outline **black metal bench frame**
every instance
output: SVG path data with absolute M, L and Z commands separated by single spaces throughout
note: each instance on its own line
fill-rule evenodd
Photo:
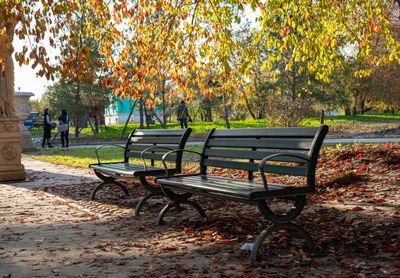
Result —
M 157 219 L 157 224 L 162 224 L 164 216 L 169 210 L 182 204 L 186 204 L 195 208 L 201 216 L 206 217 L 204 210 L 196 203 L 188 199 L 194 194 L 246 203 L 256 205 L 264 217 L 274 223 L 260 233 L 252 247 L 251 258 L 256 260 L 263 241 L 273 232 L 281 229 L 294 230 L 301 234 L 305 240 L 308 248 L 313 249 L 313 242 L 311 236 L 300 226 L 292 222 L 301 212 L 306 202 L 306 195 L 315 192 L 315 174 L 318 156 L 323 141 L 328 131 L 328 126 L 324 125 L 317 128 L 279 128 L 245 129 L 213 130 L 209 133 L 203 147 L 202 153 L 192 152 L 200 155 L 200 173 L 187 175 L 176 175 L 169 170 L 165 162 L 167 157 L 174 153 L 182 153 L 188 150 L 175 150 L 167 152 L 163 157 L 164 167 L 166 171 L 166 176 L 156 178 L 156 182 L 160 184 L 161 189 L 171 201 L 160 212 Z M 265 173 L 271 173 L 294 176 L 302 176 L 306 178 L 306 186 L 294 187 L 282 184 L 269 184 Z M 207 167 L 212 167 L 245 170 L 248 172 L 248 180 L 231 179 L 207 175 Z M 279 198 L 292 200 L 295 205 L 285 214 L 279 214 L 271 210 L 267 202 L 271 198 Z M 262 182 L 255 182 L 253 174 L 256 170 L 260 173 Z M 270 162 L 278 162 L 282 164 L 276 164 Z
M 163 192 L 159 187 L 153 186 L 148 182 L 147 177 L 155 177 L 165 175 L 165 171 L 163 167 L 155 167 L 155 162 L 161 160 L 166 152 L 178 149 L 184 149 L 185 145 L 192 130 L 190 128 L 182 130 L 171 130 L 161 129 L 157 130 L 151 129 L 136 129 L 131 132 L 125 146 L 114 144 L 102 145 L 96 148 L 96 156 L 99 163 L 90 164 L 89 167 L 94 169 L 95 175 L 103 181 L 96 186 L 91 195 L 91 199 L 95 200 L 96 193 L 101 189 L 112 184 L 117 186 L 122 189 L 126 196 L 130 195 L 126 186 L 117 179 L 127 179 L 138 178 L 141 184 L 148 192 L 139 202 L 135 209 L 135 215 L 139 215 L 141 209 L 148 199 L 157 196 L 163 196 Z M 120 162 L 104 163 L 100 162 L 99 150 L 105 147 L 118 147 L 124 149 L 124 160 Z M 182 153 L 178 153 L 175 157 L 167 160 L 175 165 L 172 169 L 172 173 L 176 174 L 181 172 L 181 167 Z M 140 158 L 143 164 L 135 164 L 129 163 L 130 158 Z M 147 165 L 146 160 L 150 160 L 151 166 Z

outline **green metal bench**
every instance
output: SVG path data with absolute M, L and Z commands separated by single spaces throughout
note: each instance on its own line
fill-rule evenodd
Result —
M 258 237 L 252 248 L 252 259 L 256 259 L 261 245 L 265 238 L 274 231 L 282 229 L 293 229 L 300 233 L 304 236 L 309 247 L 312 247 L 312 239 L 304 229 L 297 225 L 290 222 L 300 214 L 306 202 L 306 195 L 315 191 L 315 176 L 318 154 L 324 138 L 328 131 L 328 127 L 324 125 L 316 128 L 275 128 L 212 130 L 208 135 L 204 145 L 202 153 L 197 153 L 200 157 L 200 173 L 187 175 L 175 175 L 165 166 L 167 173 L 166 177 L 158 177 L 156 180 L 165 194 L 171 201 L 161 211 L 157 219 L 157 224 L 163 223 L 163 217 L 172 207 L 178 207 L 182 204 L 187 204 L 193 207 L 205 218 L 205 213 L 201 207 L 190 199 L 193 194 L 202 195 L 256 205 L 265 218 L 273 222 L 271 226 L 264 230 Z M 244 170 L 248 172 L 248 180 L 230 179 L 224 177 L 207 175 L 207 167 Z M 281 184 L 273 184 L 268 181 L 267 173 L 305 177 L 306 185 L 298 187 Z M 291 200 L 294 205 L 284 214 L 272 210 L 268 202 L 272 198 L 279 198 Z M 163 161 L 167 161 L 169 155 L 180 153 L 187 150 L 174 150 L 164 154 Z M 259 172 L 263 182 L 254 181 L 254 172 Z
M 135 209 L 135 214 L 138 215 L 142 207 L 147 200 L 155 196 L 164 195 L 159 187 L 153 186 L 147 181 L 146 177 L 154 177 L 166 174 L 163 166 L 154 166 L 156 161 L 160 161 L 166 152 L 178 149 L 183 149 L 191 132 L 190 128 L 182 130 L 155 130 L 137 129 L 132 131 L 129 136 L 125 146 L 117 145 L 105 145 L 99 146 L 96 150 L 96 155 L 99 162 L 88 166 L 94 169 L 95 174 L 103 181 L 95 187 L 92 193 L 92 200 L 94 200 L 97 191 L 109 185 L 115 184 L 122 189 L 127 196 L 128 191 L 125 185 L 117 181 L 119 179 L 125 179 L 138 178 L 143 186 L 150 192 L 140 200 Z M 120 147 L 124 149 L 124 158 L 122 162 L 106 163 L 100 162 L 99 151 L 100 149 L 108 146 Z M 176 174 L 181 172 L 181 165 L 182 153 L 177 153 L 166 159 L 166 160 L 174 165 L 170 172 Z M 142 159 L 143 164 L 134 164 L 130 163 L 130 158 Z M 151 163 L 148 167 L 146 160 Z

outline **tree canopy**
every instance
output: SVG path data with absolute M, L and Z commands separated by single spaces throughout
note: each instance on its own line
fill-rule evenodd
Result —
M 276 62 L 285 63 L 284 70 L 292 70 L 295 63 L 301 65 L 294 69 L 299 73 L 306 72 L 314 74 L 317 79 L 326 81 L 335 70 L 343 65 L 345 59 L 349 57 L 363 62 L 365 66 L 355 73 L 360 77 L 369 75 L 374 68 L 393 61 L 400 62 L 400 43 L 391 24 L 391 20 L 399 18 L 398 0 L 320 0 L 316 1 L 302 0 L 293 1 L 281 0 L 211 0 L 207 1 L 191 0 L 124 1 L 80 0 L 1 0 L 0 7 L 2 14 L 0 21 L 0 68 L 2 79 L 0 79 L 1 115 L 10 115 L 6 98 L 13 94 L 13 67 L 10 63 L 10 58 L 13 53 L 12 43 L 15 35 L 27 42 L 20 53 L 15 53 L 18 62 L 36 68 L 39 75 L 53 80 L 55 73 L 70 71 L 80 64 L 75 78 L 85 76 L 84 70 L 93 59 L 88 58 L 90 51 L 85 47 L 79 47 L 82 37 L 91 37 L 98 41 L 100 52 L 107 59 L 95 62 L 112 75 L 104 80 L 103 84 L 113 88 L 116 94 L 138 98 L 148 94 L 152 100 L 157 101 L 156 95 L 161 79 L 173 83 L 172 93 L 183 93 L 188 97 L 194 97 L 198 90 L 206 95 L 215 93 L 215 86 L 209 86 L 210 82 L 218 82 L 220 90 L 228 93 L 247 82 L 252 66 L 257 65 L 260 48 L 265 49 L 267 54 L 261 66 L 261 70 L 269 70 L 273 77 L 274 71 L 270 70 Z M 241 48 L 234 32 L 242 26 L 248 9 L 255 18 L 254 25 L 246 30 L 252 41 L 245 49 Z M 68 42 L 71 46 L 52 62 L 43 43 L 46 39 L 53 48 Z M 63 26 L 67 21 L 74 31 L 67 32 Z M 242 58 L 242 64 L 235 63 L 239 54 Z M 74 21 L 78 14 L 80 21 Z M 61 60 L 64 66 L 59 67 Z

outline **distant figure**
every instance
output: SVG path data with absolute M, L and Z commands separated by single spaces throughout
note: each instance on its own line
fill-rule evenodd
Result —
M 61 114 L 58 118 L 59 122 L 58 130 L 59 130 L 61 135 L 60 136 L 61 138 L 62 148 L 68 148 L 69 146 L 69 117 L 65 109 L 64 108 L 61 112 Z
M 53 147 L 50 140 L 51 138 L 51 130 L 53 127 L 52 123 L 51 122 L 51 117 L 48 111 L 48 107 L 44 109 L 43 120 L 43 128 L 44 130 L 42 144 L 42 148 L 44 148 L 46 141 L 47 143 L 49 148 L 53 148 Z
M 182 100 L 178 108 L 177 117 L 180 123 L 182 129 L 187 128 L 188 128 L 188 119 L 190 119 L 189 112 L 188 114 L 188 109 L 186 106 L 184 101 Z

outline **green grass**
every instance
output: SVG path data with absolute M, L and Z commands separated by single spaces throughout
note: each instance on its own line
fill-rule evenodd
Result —
M 384 123 L 399 122 L 400 120 L 400 115 L 384 114 L 366 114 L 365 115 L 361 115 L 339 116 L 335 116 L 325 117 L 325 123 L 327 124 L 331 123 L 332 124 L 346 123 L 357 122 L 367 122 Z M 305 119 L 301 121 L 300 125 L 303 126 L 318 126 L 319 124 L 319 118 L 305 118 Z
M 370 129 L 380 128 L 379 125 L 387 123 L 393 125 L 400 122 L 400 115 L 382 114 L 365 114 L 367 115 L 343 116 L 331 116 L 325 118 L 325 123 L 331 127 L 331 131 L 336 130 L 341 132 L 347 130 L 353 133 L 360 126 L 356 123 L 361 123 L 360 132 L 366 130 L 366 126 L 370 124 Z M 188 124 L 193 130 L 192 135 L 205 135 L 213 128 L 225 128 L 225 121 L 217 121 L 215 122 L 193 122 Z M 103 127 L 97 136 L 100 139 L 116 139 L 120 138 L 124 124 L 117 124 L 115 125 L 111 125 L 106 128 Z M 230 123 L 232 128 L 258 128 L 267 126 L 265 120 L 256 120 L 248 119 L 250 120 L 230 121 Z M 70 130 L 70 138 L 74 141 L 84 140 L 87 138 L 94 138 L 94 137 L 90 128 L 82 128 L 81 138 L 73 138 L 74 129 L 73 126 Z M 300 126 L 319 126 L 319 118 L 306 118 L 299 123 Z M 34 129 L 30 131 L 34 137 L 41 137 L 44 132 L 40 129 Z M 131 130 L 139 127 L 139 124 L 129 124 L 124 137 L 125 139 Z M 167 123 L 167 129 L 179 129 L 180 125 L 177 123 Z M 162 128 L 160 124 L 150 125 L 150 129 L 160 129 Z M 56 132 L 56 130 L 52 130 L 53 136 Z
M 63 165 L 80 168 L 88 168 L 89 164 L 98 162 L 95 153 L 95 148 L 64 149 L 43 149 L 33 154 L 31 158 L 52 163 L 60 165 Z M 99 156 L 102 162 L 118 162 L 123 161 L 123 149 L 116 147 L 107 147 L 99 150 Z M 190 154 L 184 156 L 184 161 L 197 161 L 198 159 L 197 155 L 188 153 Z M 199 152 L 201 151 L 201 146 L 200 145 L 196 146 L 187 146 L 187 149 Z M 141 164 L 143 162 L 139 159 L 130 159 L 130 163 Z
M 189 123 L 189 127 L 193 129 L 193 134 L 200 135 L 204 135 L 208 133 L 212 128 L 225 128 L 225 121 L 218 121 L 216 122 L 195 122 Z M 108 126 L 100 131 L 97 136 L 102 139 L 107 138 L 120 138 L 124 125 L 125 124 L 117 124 Z M 264 120 L 243 120 L 241 121 L 231 121 L 232 128 L 248 128 L 265 127 L 266 125 Z M 88 138 L 93 138 L 91 127 L 87 128 L 82 128 L 81 136 Z M 32 136 L 39 137 L 43 135 L 42 129 L 31 129 Z M 139 124 L 129 124 L 126 131 L 125 138 L 133 128 L 139 128 Z M 177 123 L 167 123 L 167 129 L 180 129 L 180 125 Z M 159 123 L 150 125 L 150 129 L 162 129 L 161 125 Z M 74 132 L 74 128 L 72 126 L 70 129 L 70 137 L 72 138 Z M 53 135 L 58 131 L 52 130 Z
M 97 163 L 97 159 L 95 153 L 95 148 L 80 148 L 78 149 L 71 149 L 67 150 L 61 149 L 44 149 L 32 155 L 32 158 L 56 164 L 69 166 L 81 168 L 88 168 L 88 165 L 92 163 Z M 114 148 L 104 148 L 99 151 L 99 155 L 102 162 L 117 162 L 123 160 L 123 149 L 118 147 Z

